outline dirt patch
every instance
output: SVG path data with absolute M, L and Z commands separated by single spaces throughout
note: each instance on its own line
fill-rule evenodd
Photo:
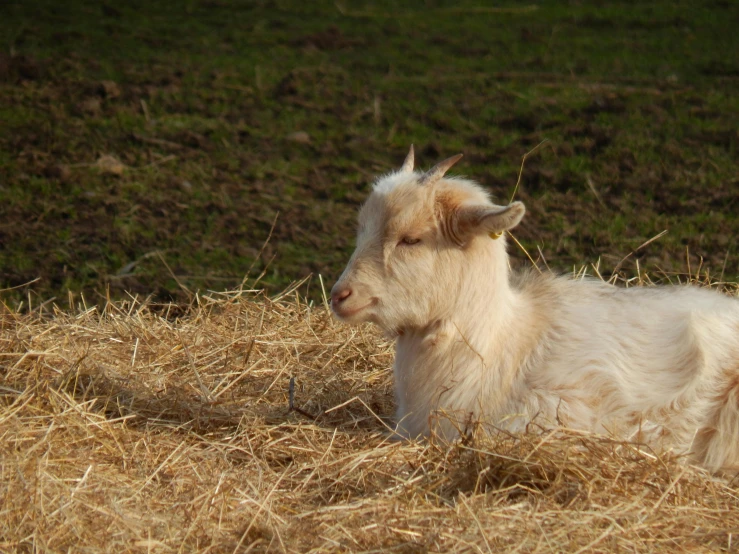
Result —
M 298 46 L 317 49 L 323 51 L 330 51 L 356 47 L 363 45 L 363 41 L 347 36 L 336 26 L 330 26 L 324 30 L 295 39 L 292 43 L 294 46 Z
M 11 55 L 4 53 L 0 53 L 0 82 L 17 84 L 25 80 L 32 81 L 40 79 L 44 73 L 44 64 L 30 56 L 22 55 Z

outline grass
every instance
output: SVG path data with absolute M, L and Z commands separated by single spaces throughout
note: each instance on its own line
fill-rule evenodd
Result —
M 163 301 L 186 298 L 177 282 L 192 290 L 234 288 L 249 268 L 264 273 L 261 283 L 274 291 L 303 276 L 320 273 L 331 282 L 352 250 L 354 215 L 375 176 L 399 165 L 410 143 L 415 143 L 423 166 L 460 151 L 466 155 L 457 170 L 480 181 L 500 199 L 511 196 L 522 156 L 542 140 L 549 142 L 527 161 L 519 194 L 530 210 L 518 238 L 531 253 L 541 249 L 549 265 L 560 272 L 582 262 L 599 262 L 606 271 L 632 250 L 664 230 L 669 232 L 629 261 L 669 275 L 690 262 L 730 281 L 737 279 L 737 155 L 739 46 L 732 26 L 739 13 L 731 2 L 576 3 L 540 2 L 529 6 L 503 1 L 492 10 L 473 2 L 409 2 L 401 9 L 388 2 L 319 3 L 194 1 L 107 4 L 36 2 L 9 4 L 0 23 L 7 50 L 0 59 L 0 213 L 0 288 L 20 287 L 0 294 L 16 306 L 31 290 L 42 299 L 66 297 L 68 289 L 94 303 L 131 292 Z M 95 162 L 109 154 L 125 164 L 121 175 L 100 171 Z M 271 241 L 256 259 L 276 217 Z
M 198 295 L 190 308 L 129 301 L 86 307 L 80 302 L 66 309 L 41 305 L 19 312 L 4 308 L 0 314 L 0 550 L 20 552 L 253 552 L 619 552 L 731 551 L 739 523 L 739 506 L 735 484 L 720 480 L 667 454 L 656 454 L 637 444 L 566 429 L 545 429 L 541 433 L 491 436 L 473 429 L 462 442 L 392 442 L 388 438 L 393 415 L 392 345 L 370 326 L 352 328 L 334 321 L 325 310 L 306 303 L 291 290 L 272 300 L 256 293 Z M 295 383 L 291 409 L 290 381 Z

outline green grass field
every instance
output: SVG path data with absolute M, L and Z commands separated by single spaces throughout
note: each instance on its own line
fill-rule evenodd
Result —
M 455 171 L 477 179 L 503 201 L 513 194 L 523 154 L 547 140 L 526 162 L 517 195 L 530 209 L 516 235 L 531 256 L 559 272 L 596 263 L 605 277 L 617 268 L 633 276 L 637 263 L 656 277 L 708 270 L 715 279 L 739 279 L 739 155 L 739 39 L 735 31 L 739 4 L 730 1 L 580 2 L 494 3 L 466 1 L 360 2 L 212 1 L 99 3 L 71 0 L 12 3 L 2 6 L 0 69 L 0 288 L 19 287 L 0 293 L 10 303 L 54 301 L 66 303 L 68 289 L 92 302 L 129 292 L 164 300 L 185 298 L 185 291 L 236 288 L 248 273 L 247 287 L 263 272 L 261 284 L 275 290 L 312 273 L 333 283 L 352 249 L 354 217 L 374 177 L 397 166 L 413 142 L 422 167 L 460 151 L 466 155 Z M 319 291 L 313 278 L 308 295 Z M 638 247 L 666 230 L 658 240 Z

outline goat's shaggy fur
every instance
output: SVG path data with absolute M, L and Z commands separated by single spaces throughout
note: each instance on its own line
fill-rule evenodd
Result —
M 472 419 L 510 431 L 524 430 L 532 421 L 615 434 L 690 455 L 693 460 L 713 470 L 739 470 L 739 301 L 717 292 L 690 286 L 618 288 L 597 280 L 578 280 L 535 274 L 510 275 L 504 232 L 518 225 L 525 212 L 520 201 L 505 207 L 493 205 L 485 191 L 469 180 L 442 177 L 457 158 L 447 160 L 425 174 L 413 171 L 413 149 L 400 171 L 381 177 L 360 213 L 356 250 L 332 292 L 332 308 L 338 317 L 350 323 L 373 322 L 397 338 L 395 372 L 397 399 L 397 433 L 413 437 L 434 432 L 451 439 Z

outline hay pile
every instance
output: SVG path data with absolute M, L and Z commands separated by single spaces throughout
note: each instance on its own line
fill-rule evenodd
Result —
M 5 307 L 0 318 L 0 551 L 175 552 L 316 552 L 343 551 L 534 552 L 711 551 L 735 549 L 739 536 L 739 498 L 734 487 L 667 457 L 656 457 L 630 444 L 563 430 L 528 436 L 473 436 L 458 444 L 388 442 L 386 427 L 392 416 L 392 345 L 370 327 L 350 328 L 333 321 L 323 307 L 310 307 L 291 294 L 273 301 L 256 295 L 200 296 L 186 313 L 133 301 L 97 308 L 21 315 Z M 294 377 L 294 410 L 289 411 L 289 382 Z

